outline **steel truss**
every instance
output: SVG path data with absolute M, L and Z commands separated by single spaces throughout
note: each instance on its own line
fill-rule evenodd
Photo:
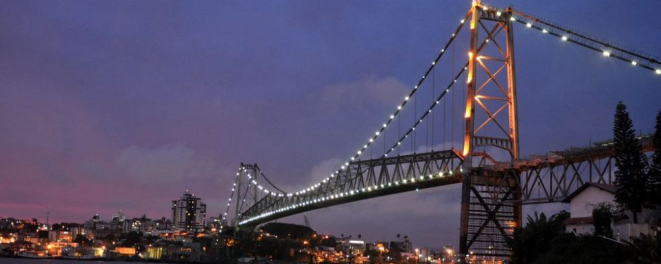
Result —
M 521 198 L 518 179 L 518 173 L 514 170 L 499 171 L 491 170 L 475 169 L 470 173 L 471 183 L 470 190 L 471 196 L 468 206 L 468 215 L 466 224 L 467 232 L 460 243 L 466 247 L 466 252 L 479 257 L 506 257 L 510 255 L 510 249 L 507 243 L 506 239 L 511 236 L 515 227 L 519 225 L 521 217 L 521 206 L 518 202 Z
M 563 151 L 557 151 L 546 157 L 535 157 L 515 162 L 512 166 L 521 173 L 520 180 L 522 196 L 520 200 L 524 204 L 559 202 L 587 182 L 595 183 L 612 184 L 614 180 L 615 163 L 614 158 L 615 152 L 610 141 L 596 143 L 592 146 L 583 148 L 573 148 Z M 643 151 L 648 152 L 653 150 L 652 134 L 637 136 Z
M 457 183 L 461 181 L 461 166 L 463 161 L 460 155 L 454 151 L 448 150 L 368 160 L 358 161 L 350 163 L 347 170 L 343 170 L 340 174 L 323 183 L 318 187 L 298 195 L 289 194 L 284 196 L 268 195 L 264 197 L 240 215 L 238 219 L 240 224 L 257 225 L 275 219 L 303 212 L 345 203 L 387 195 L 404 192 Z

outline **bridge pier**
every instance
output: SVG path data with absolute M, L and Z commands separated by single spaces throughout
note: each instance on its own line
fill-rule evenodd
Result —
M 498 259 L 508 258 L 511 253 L 507 240 L 512 237 L 514 229 L 521 225 L 522 218 L 521 195 L 519 183 L 519 172 L 512 170 L 500 171 L 485 169 L 474 169 L 464 175 L 464 181 L 462 185 L 462 201 L 460 239 L 460 254 L 464 257 L 487 259 L 491 258 Z

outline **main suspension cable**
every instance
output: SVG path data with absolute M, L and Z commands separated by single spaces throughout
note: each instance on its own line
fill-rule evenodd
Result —
M 588 49 L 601 53 L 606 57 L 613 57 L 625 62 L 629 63 L 633 66 L 637 66 L 652 71 L 657 74 L 661 74 L 661 64 L 658 59 L 652 57 L 629 49 L 626 49 L 612 43 L 607 43 L 597 39 L 560 26 L 554 23 L 543 20 L 517 10 L 511 11 L 519 17 L 512 16 L 509 20 L 515 21 L 526 26 L 526 28 L 533 28 L 538 30 L 545 34 L 551 35 L 559 38 L 563 41 L 573 43 Z

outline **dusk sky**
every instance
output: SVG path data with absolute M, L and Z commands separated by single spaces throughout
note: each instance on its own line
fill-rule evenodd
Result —
M 208 216 L 217 216 L 225 207 L 239 163 L 257 163 L 279 188 L 294 191 L 332 173 L 370 137 L 419 79 L 469 9 L 471 1 L 0 1 L 0 217 L 37 218 L 44 221 L 49 211 L 51 222 L 83 222 L 98 212 L 105 220 L 121 209 L 130 217 L 171 217 L 170 204 L 188 189 L 207 202 Z M 661 109 L 661 77 L 651 72 L 519 26 L 514 31 L 520 118 L 521 149 L 524 155 L 539 154 L 610 138 L 616 102 L 627 103 L 637 131 L 652 132 L 655 113 Z M 396 234 L 408 235 L 416 246 L 438 247 L 458 243 L 460 184 L 347 204 L 306 213 L 313 228 L 321 233 L 360 235 L 367 241 L 394 239 Z M 511 5 L 520 10 L 588 34 L 657 56 L 661 55 L 661 1 L 571 1 L 490 1 L 485 4 L 503 7 Z M 456 66 L 466 63 L 467 41 L 456 42 Z M 524 211 L 559 209 L 561 205 L 546 205 Z M 302 223 L 302 215 L 279 220 Z M 452 57 L 444 58 L 446 66 L 453 62 Z M 452 74 L 437 72 L 447 79 Z

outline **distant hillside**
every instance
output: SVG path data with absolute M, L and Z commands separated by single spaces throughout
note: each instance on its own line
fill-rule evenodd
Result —
M 294 239 L 301 238 L 307 238 L 311 237 L 317 233 L 314 230 L 306 226 L 299 225 L 286 223 L 268 223 L 261 227 L 262 230 L 276 236 L 284 238 L 287 237 Z

